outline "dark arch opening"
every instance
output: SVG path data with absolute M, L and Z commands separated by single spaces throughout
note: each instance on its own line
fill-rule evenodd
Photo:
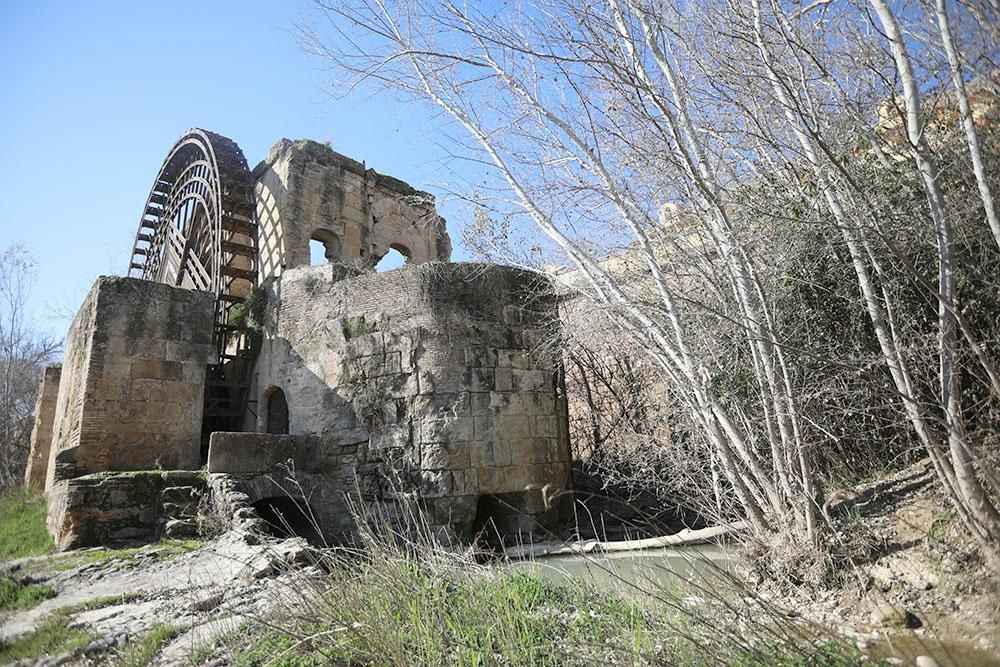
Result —
M 266 433 L 273 434 L 289 434 L 289 414 L 287 401 L 284 392 L 279 388 L 275 388 L 266 395 L 266 422 L 265 426 Z
M 534 533 L 537 526 L 533 516 L 526 511 L 524 492 L 489 494 L 481 496 L 477 504 L 476 513 L 472 523 L 472 531 L 478 546 L 489 551 L 502 552 L 505 545 L 518 543 Z
M 277 496 L 262 499 L 251 504 L 258 516 L 267 524 L 267 533 L 279 539 L 285 539 L 291 537 L 302 537 L 310 544 L 317 547 L 325 546 L 323 537 L 316 522 L 315 517 L 305 501 L 285 496 Z

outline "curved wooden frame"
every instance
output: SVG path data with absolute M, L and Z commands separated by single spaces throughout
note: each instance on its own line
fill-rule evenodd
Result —
M 257 283 L 258 246 L 255 207 L 254 182 L 243 153 L 235 142 L 216 133 L 194 128 L 183 134 L 168 153 L 153 184 L 140 220 L 127 275 L 153 281 L 211 292 L 216 296 L 214 340 L 218 356 L 209 367 L 206 391 L 206 430 L 238 430 L 246 407 L 249 369 L 254 353 L 245 331 L 235 315 L 236 306 L 243 303 Z
M 128 273 L 136 277 L 212 292 L 229 303 L 244 298 L 256 283 L 256 224 L 254 220 L 253 180 L 242 152 L 235 142 L 218 134 L 199 129 L 190 129 L 176 142 L 164 161 L 151 189 L 139 223 Z

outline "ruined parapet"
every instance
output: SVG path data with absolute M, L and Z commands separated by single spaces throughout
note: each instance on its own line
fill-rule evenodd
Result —
M 30 448 L 25 473 L 25 487 L 39 490 L 44 488 L 49 460 L 56 406 L 61 374 L 61 364 L 54 364 L 46 367 L 40 380 L 34 412 L 35 420 L 30 438 Z
M 57 483 L 49 499 L 49 526 L 57 548 L 61 550 L 97 546 L 119 546 L 141 542 L 150 542 L 162 536 L 187 537 L 196 532 L 195 519 L 198 508 L 198 499 L 205 490 L 205 481 L 200 472 L 184 470 L 168 471 L 151 470 L 143 471 L 94 473 Z M 184 526 L 184 531 L 175 530 L 177 525 Z
M 340 488 L 357 483 L 364 502 L 386 504 L 402 493 L 419 496 L 433 525 L 463 536 L 486 518 L 491 508 L 514 506 L 526 514 L 517 527 L 530 529 L 531 518 L 548 510 L 547 499 L 568 486 L 569 446 L 553 319 L 556 309 L 549 283 L 540 275 L 507 267 L 464 264 L 428 264 L 380 274 L 370 273 L 343 280 L 325 267 L 305 267 L 287 271 L 270 288 L 265 339 L 257 365 L 258 430 L 315 435 L 326 448 L 357 448 L 352 480 L 343 480 L 344 469 L 327 471 Z M 273 430 L 271 418 L 282 422 Z
M 231 496 L 234 491 L 244 496 L 243 505 L 258 511 L 258 518 L 267 515 L 269 509 L 279 505 L 292 508 L 290 515 L 283 518 L 288 521 L 300 519 L 299 533 L 317 537 L 321 531 L 333 542 L 350 532 L 353 526 L 347 497 L 354 491 L 358 446 L 325 442 L 315 435 L 288 435 L 257 433 L 214 432 L 211 437 L 208 472 L 213 482 L 213 503 L 219 506 L 221 516 L 229 522 L 228 528 L 239 528 L 246 518 L 236 506 L 227 512 L 227 506 L 233 505 Z M 218 485 L 224 477 L 226 481 L 224 487 Z M 220 488 L 230 489 L 220 496 Z M 272 528 L 282 529 L 280 522 Z
M 416 190 L 400 180 L 382 174 L 317 142 L 282 139 L 271 148 L 263 162 L 255 168 L 260 279 L 279 276 L 285 270 L 310 264 L 310 240 L 322 241 L 328 261 L 348 269 L 369 269 L 392 248 L 400 252 L 414 264 L 449 260 L 451 247 L 444 220 L 437 215 L 433 195 Z
M 58 545 L 78 544 L 82 541 L 71 533 L 83 524 L 72 516 L 83 510 L 75 502 L 89 502 L 87 494 L 71 489 L 74 480 L 97 473 L 166 469 L 197 470 L 200 465 L 200 441 L 205 388 L 205 371 L 212 354 L 214 295 L 133 278 L 102 277 L 95 283 L 76 316 L 68 334 L 55 413 L 46 484 L 50 502 L 48 523 Z M 128 513 L 129 494 L 115 494 L 122 504 L 119 513 Z M 105 534 L 95 528 L 88 528 L 89 533 Z

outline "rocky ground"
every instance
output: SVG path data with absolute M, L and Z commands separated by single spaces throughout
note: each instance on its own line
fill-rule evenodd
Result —
M 169 637 L 154 655 L 152 665 L 188 665 L 200 647 L 210 644 L 218 636 L 238 629 L 248 621 L 265 618 L 272 603 L 288 584 L 289 565 L 307 566 L 308 551 L 302 538 L 263 541 L 234 531 L 204 545 L 182 553 L 157 545 L 125 552 L 121 557 L 102 558 L 101 550 L 70 554 L 29 558 L 2 565 L 5 573 L 20 583 L 50 586 L 55 595 L 31 609 L 0 616 L 0 642 L 10 642 L 34 632 L 53 614 L 62 614 L 69 627 L 85 628 L 91 640 L 83 647 L 44 658 L 21 659 L 14 665 L 105 664 L 121 662 L 128 646 L 158 628 L 170 628 Z
M 976 548 L 961 531 L 948 504 L 936 486 L 928 462 L 923 462 L 889 477 L 858 488 L 869 499 L 833 517 L 845 542 L 865 545 L 838 587 L 770 587 L 767 592 L 776 602 L 811 620 L 856 637 L 861 647 L 874 647 L 891 662 L 911 664 L 914 656 L 929 655 L 940 665 L 1000 665 L 1000 579 L 980 561 Z

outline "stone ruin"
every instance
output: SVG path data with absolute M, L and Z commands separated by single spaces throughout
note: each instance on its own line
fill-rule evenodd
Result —
M 174 146 L 155 181 L 139 226 L 128 277 L 102 277 L 95 283 L 69 329 L 63 365 L 47 369 L 41 382 L 25 483 L 45 490 L 49 501 L 48 525 L 59 549 L 115 544 L 191 534 L 197 512 L 212 514 L 227 524 L 254 523 L 332 542 L 351 538 L 358 515 L 396 519 L 416 503 L 430 528 L 444 539 L 468 540 L 484 528 L 505 537 L 530 536 L 555 519 L 554 496 L 571 484 L 566 400 L 558 355 L 555 296 L 544 276 L 505 266 L 449 263 L 451 244 L 432 197 L 315 142 L 279 140 L 252 173 L 235 143 L 210 131 L 190 130 Z M 376 274 L 373 266 L 392 248 L 408 258 L 404 268 Z M 326 262 L 310 267 L 310 242 L 322 243 Z

